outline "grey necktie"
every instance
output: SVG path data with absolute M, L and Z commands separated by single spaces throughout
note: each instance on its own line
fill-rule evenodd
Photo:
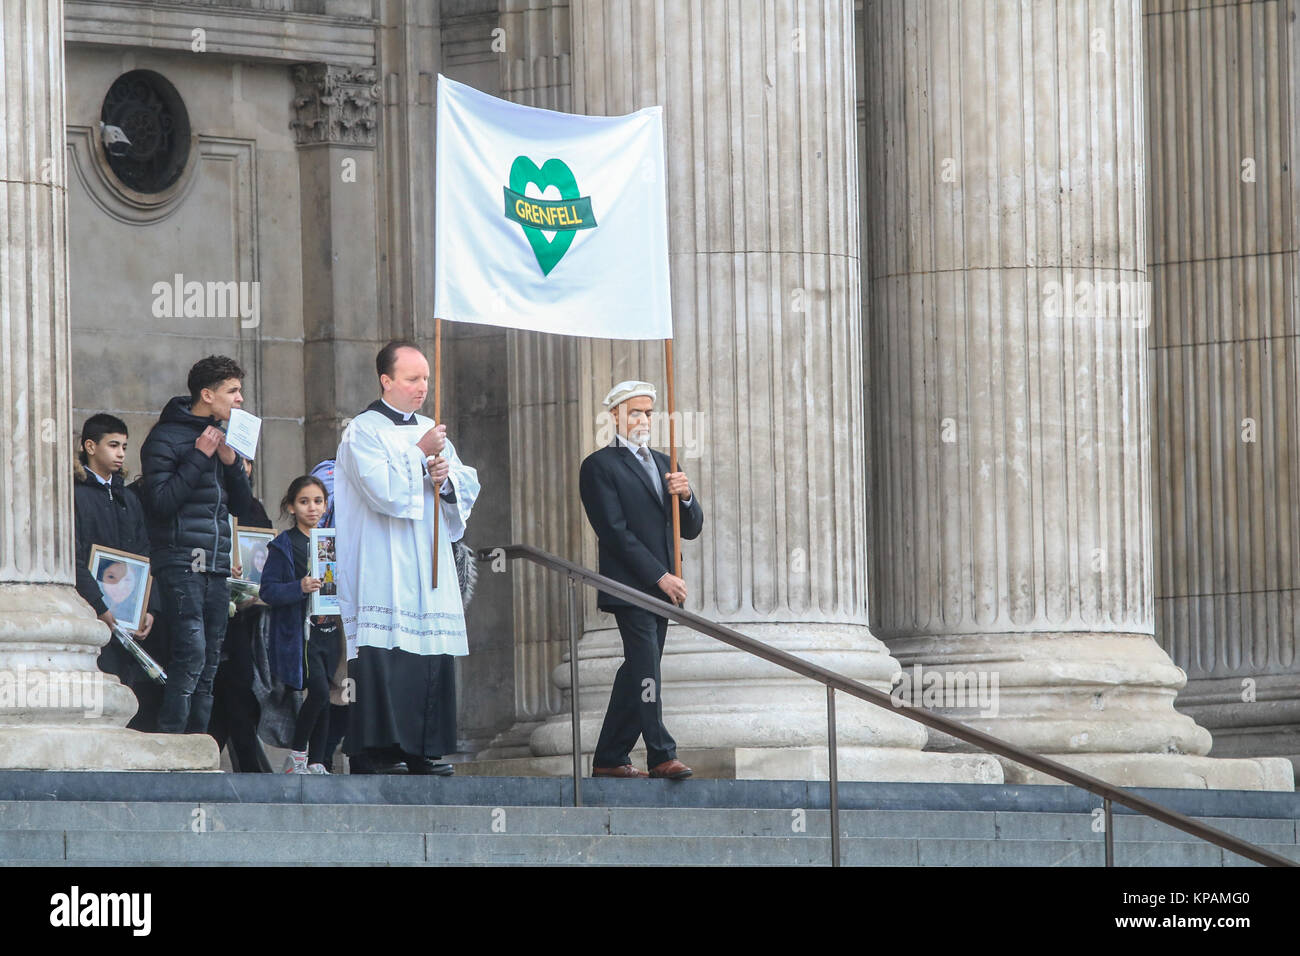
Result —
M 635 451 L 640 463 L 650 479 L 651 486 L 655 489 L 661 503 L 663 502 L 663 491 L 654 461 L 647 446 L 641 446 Z

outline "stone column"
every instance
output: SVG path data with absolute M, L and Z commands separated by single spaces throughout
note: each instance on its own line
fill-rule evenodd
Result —
M 4 4 L 0 19 L 0 49 L 5 67 L 5 95 L 0 98 L 0 336 L 0 547 L 0 769 L 216 770 L 219 762 L 214 739 L 205 735 L 144 735 L 124 728 L 138 706 L 130 690 L 96 668 L 96 655 L 110 634 L 74 589 L 74 537 L 70 389 L 66 196 L 63 13 L 62 0 L 28 0 Z
M 943 677 L 941 709 L 985 731 L 1123 785 L 1291 789 L 1289 766 L 1281 761 L 1223 761 L 1206 758 L 1211 735 L 1172 707 L 1186 676 L 1154 641 L 1147 357 L 1143 54 L 1139 0 L 1087 4 L 873 0 L 866 4 L 868 187 L 876 196 L 868 223 L 874 447 L 873 625 L 913 678 Z M 998 693 L 981 707 L 963 691 L 983 679 Z M 1008 781 L 1051 782 L 1011 762 L 1003 762 Z M 932 747 L 956 750 L 954 740 L 932 734 Z
M 1300 677 L 1294 664 L 1300 628 L 1300 362 L 1297 350 L 1297 192 L 1294 165 L 1299 146 L 1293 108 L 1300 90 L 1295 2 L 1247 2 L 1220 8 L 1148 3 L 1146 17 L 1150 269 L 1154 307 L 1150 343 L 1154 445 L 1157 639 L 1190 678 L 1176 706 L 1214 733 L 1214 756 L 1283 755 L 1300 766 Z
M 421 0 L 378 0 L 380 24 L 377 60 L 382 100 L 380 188 L 380 214 L 381 312 L 377 334 L 380 344 L 393 337 L 429 338 L 432 334 L 435 167 L 436 78 L 442 64 L 441 5 Z
M 656 103 L 665 106 L 671 259 L 681 464 L 699 491 L 706 516 L 703 536 L 683 549 L 690 608 L 767 642 L 885 690 L 899 667 L 867 629 L 863 519 L 865 503 L 852 14 L 848 4 L 696 4 L 659 0 L 615 4 L 573 0 L 574 110 L 590 114 L 620 114 Z M 706 776 L 825 778 L 826 713 L 824 688 L 685 629 L 672 627 L 663 666 L 665 719 L 685 760 Z M 998 781 L 1001 771 L 989 756 L 924 754 L 925 729 L 897 715 L 841 696 L 838 711 L 841 774 L 852 779 Z M 583 455 L 596 448 L 603 393 L 618 379 L 646 378 L 664 385 L 663 344 L 582 340 L 579 418 Z M 592 749 L 623 649 L 611 617 L 597 614 L 589 593 L 580 666 L 584 743 Z M 533 733 L 532 748 L 562 765 L 569 746 L 568 716 L 559 716 Z M 595 540 L 583 522 L 584 564 L 595 566 Z M 557 684 L 567 686 L 567 666 L 556 669 Z
M 305 441 L 308 467 L 335 455 L 344 419 L 359 413 L 375 396 L 374 354 L 378 351 L 376 313 L 378 306 L 376 236 L 376 160 L 378 87 L 375 69 L 344 67 L 318 63 L 294 67 L 293 129 L 298 150 L 303 258 L 302 278 L 304 331 Z
M 571 485 L 583 447 L 579 439 L 578 385 L 580 380 L 578 340 L 572 337 L 507 330 L 511 541 L 526 542 L 572 560 L 581 560 L 581 507 Z M 551 681 L 551 671 L 563 662 L 567 648 L 567 584 L 563 578 L 527 562 L 515 562 L 511 570 L 513 606 L 519 611 L 513 617 L 514 723 L 477 756 L 479 760 L 530 756 L 529 737 L 544 718 L 558 711 L 563 703 L 559 688 Z M 568 0 L 500 0 L 500 26 L 505 49 L 501 58 L 501 96 L 521 104 L 563 111 L 571 111 L 571 35 Z

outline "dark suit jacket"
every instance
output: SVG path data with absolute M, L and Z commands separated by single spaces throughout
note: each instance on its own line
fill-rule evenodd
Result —
M 598 573 L 663 600 L 668 599 L 656 584 L 663 574 L 673 569 L 673 536 L 671 511 L 660 499 L 647 474 L 630 449 L 616 443 L 588 455 L 581 465 L 579 483 L 580 495 L 589 521 L 598 536 Z M 690 505 L 680 504 L 681 535 L 684 540 L 697 538 L 703 528 L 703 512 L 697 490 L 693 487 Z M 626 601 L 604 592 L 598 592 L 598 606 L 602 611 L 630 605 Z M 651 450 L 661 476 L 670 470 L 668 455 Z M 676 500 L 667 495 L 669 504 Z

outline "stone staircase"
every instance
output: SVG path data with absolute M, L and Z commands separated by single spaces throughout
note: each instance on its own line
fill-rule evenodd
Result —
M 4 771 L 0 773 L 0 863 L 7 865 L 479 865 L 827 865 L 830 854 L 825 781 L 584 781 L 584 807 L 571 807 L 571 781 L 539 778 L 304 777 L 224 774 L 82 773 Z M 1105 858 L 1096 798 L 1070 787 L 1042 786 L 846 783 L 840 785 L 843 858 L 848 865 L 931 866 L 1101 866 Z M 1300 800 L 1296 794 L 1165 790 L 1140 792 L 1300 863 L 1296 837 Z M 1116 865 L 1211 866 L 1254 864 L 1151 819 L 1116 812 Z

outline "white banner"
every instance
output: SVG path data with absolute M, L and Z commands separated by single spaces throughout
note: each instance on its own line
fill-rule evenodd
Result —
M 600 117 L 570 114 L 516 105 L 439 76 L 437 116 L 435 316 L 447 320 L 611 339 L 664 339 L 672 336 L 668 259 L 662 107 L 651 107 L 626 116 Z

